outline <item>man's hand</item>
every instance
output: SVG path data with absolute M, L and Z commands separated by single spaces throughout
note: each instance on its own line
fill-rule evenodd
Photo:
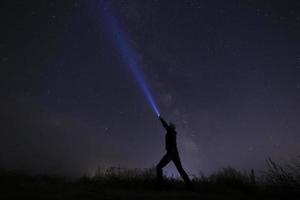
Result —
M 168 129 L 169 126 L 167 122 L 164 120 L 162 116 L 159 116 L 159 120 L 160 120 L 162 124 L 165 129 Z

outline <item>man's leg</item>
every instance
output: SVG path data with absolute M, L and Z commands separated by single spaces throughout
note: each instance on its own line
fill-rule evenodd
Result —
M 162 168 L 166 166 L 171 160 L 171 155 L 170 157 L 167 153 L 160 161 L 156 168 L 157 174 L 157 180 L 158 182 L 162 182 L 163 178 L 163 172 Z
M 191 182 L 187 174 L 184 170 L 181 163 L 179 156 L 179 154 L 175 154 L 173 157 L 173 159 L 172 159 L 178 171 L 185 182 L 186 183 L 190 185 L 191 185 Z

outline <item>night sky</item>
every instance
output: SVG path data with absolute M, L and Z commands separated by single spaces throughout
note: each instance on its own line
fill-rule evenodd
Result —
M 208 0 L 111 0 L 106 8 L 100 1 L 59 0 L 33 1 L 1 0 L 0 5 L 0 90 L 0 168 L 15 169 L 41 173 L 57 173 L 69 175 L 81 175 L 93 172 L 97 167 L 118 166 L 133 168 L 154 167 L 164 154 L 164 130 L 124 60 L 107 29 L 102 13 L 110 9 L 126 36 L 129 45 L 136 53 L 136 59 L 163 117 L 177 125 L 178 147 L 184 167 L 189 174 L 208 173 L 229 165 L 242 170 L 256 169 L 261 171 L 266 165 L 265 161 L 268 157 L 284 162 L 295 158 L 300 152 L 300 1 L 248 0 Z M 170 173 L 176 173 L 171 163 L 167 168 Z

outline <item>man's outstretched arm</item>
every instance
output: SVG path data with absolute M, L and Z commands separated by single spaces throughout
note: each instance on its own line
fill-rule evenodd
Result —
M 168 129 L 169 126 L 165 120 L 160 116 L 159 117 L 159 118 L 162 124 L 165 129 Z

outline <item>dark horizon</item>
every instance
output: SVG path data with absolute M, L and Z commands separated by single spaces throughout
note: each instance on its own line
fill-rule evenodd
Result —
M 269 157 L 280 162 L 289 162 L 300 155 L 300 36 L 300 2 L 295 0 L 287 1 L 232 0 L 226 1 L 169 0 L 165 1 L 111 0 L 111 4 L 116 16 L 129 38 L 130 45 L 135 51 L 142 70 L 163 116 L 177 126 L 179 155 L 188 174 L 209 173 L 228 166 L 243 170 L 263 170 Z M 0 47 L 0 64 L 2 71 L 0 75 L 1 96 L 0 101 L 0 168 L 26 170 L 42 173 L 46 172 L 70 175 L 80 175 L 93 172 L 98 166 L 123 166 L 131 168 L 148 168 L 156 165 L 164 153 L 164 129 L 148 104 L 119 53 L 108 38 L 99 7 L 99 1 L 60 0 L 36 1 L 15 1 L 5 0 L 0 3 L 1 18 Z M 168 165 L 168 172 L 177 174 L 173 165 Z

